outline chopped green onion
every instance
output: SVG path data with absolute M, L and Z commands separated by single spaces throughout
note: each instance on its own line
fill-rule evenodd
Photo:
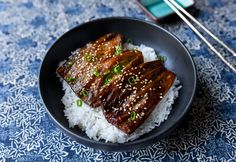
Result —
M 72 82 L 76 80 L 76 78 L 68 77 L 65 79 L 69 82 Z
M 114 67 L 113 71 L 115 74 L 119 74 L 121 72 L 122 68 L 123 67 L 119 64 L 118 64 Z
M 133 85 L 137 83 L 137 78 L 134 76 L 130 76 L 132 77 L 128 78 L 128 83 L 131 85 Z
M 118 46 L 115 46 L 115 55 L 119 55 L 122 51 L 122 47 L 120 45 L 116 45 Z
M 79 98 L 76 102 L 77 106 L 80 107 L 83 105 L 83 101 L 80 99 Z
M 74 64 L 73 63 L 72 61 L 68 61 L 68 63 L 66 63 L 70 66 Z
M 106 75 L 110 73 L 110 70 L 106 70 L 108 71 L 105 71 L 104 75 Z
M 128 38 L 126 42 L 132 44 L 133 44 L 133 40 L 129 38 Z
M 132 110 L 130 117 L 131 121 L 137 120 L 136 119 L 137 113 L 133 111 Z
M 84 57 L 85 60 L 87 61 L 91 61 L 92 60 L 92 56 L 90 54 L 86 53 Z
M 111 78 L 110 76 L 106 76 L 104 82 L 105 86 L 106 85 L 110 82 Z
M 100 75 L 100 74 L 97 68 L 94 68 L 93 70 L 93 74 L 97 77 L 101 76 Z
M 167 59 L 167 57 L 165 56 L 157 56 L 157 60 L 159 60 L 163 62 L 164 63 Z
M 85 89 L 84 87 L 80 92 L 80 95 L 84 97 L 88 96 L 88 93 Z

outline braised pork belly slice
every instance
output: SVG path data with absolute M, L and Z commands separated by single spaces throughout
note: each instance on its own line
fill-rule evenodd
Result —
M 103 91 L 103 88 L 110 84 L 115 80 L 116 80 L 117 76 L 121 75 L 123 72 L 127 70 L 133 66 L 137 65 L 137 66 L 143 62 L 143 57 L 141 52 L 137 51 L 128 51 L 128 50 L 122 52 L 118 55 L 111 58 L 107 59 L 93 67 L 93 68 L 90 72 L 91 74 L 89 78 L 86 78 L 87 82 L 82 88 L 88 92 L 88 96 L 81 96 L 80 91 L 77 91 L 77 84 L 76 84 L 72 87 L 77 94 L 79 96 L 88 104 L 93 107 L 97 107 L 101 105 L 101 103 L 99 97 L 99 93 Z
M 136 50 L 124 50 L 118 55 L 106 60 L 100 64 L 98 64 L 95 68 L 99 74 L 99 76 L 92 75 L 94 76 L 92 78 L 85 87 L 87 90 L 88 88 L 90 92 L 87 101 L 92 107 L 97 107 L 101 105 L 101 100 L 102 96 L 99 94 L 103 94 L 110 91 L 107 91 L 107 87 L 111 87 L 112 84 L 113 86 L 115 81 L 119 78 L 127 71 L 133 67 L 135 67 L 139 65 L 144 62 L 143 56 L 141 52 Z
M 87 98 L 89 93 L 88 92 L 85 87 L 90 81 L 93 77 L 95 75 L 99 75 L 95 68 L 97 65 L 101 65 L 108 60 L 119 55 L 122 51 L 123 36 L 119 34 L 107 34 L 96 41 L 89 43 L 84 47 L 74 52 L 74 54 L 68 59 L 69 60 L 57 69 L 57 73 L 68 83 L 76 94 L 80 97 L 82 97 Z
M 130 134 L 132 133 L 145 121 L 156 106 L 165 95 L 172 85 L 175 79 L 175 74 L 170 71 L 163 69 L 161 64 L 160 66 L 150 72 L 150 71 L 145 75 L 141 78 L 137 77 L 131 82 L 130 79 L 126 80 L 125 87 L 127 89 L 132 89 L 131 93 L 127 93 L 127 95 L 123 95 L 121 99 L 114 101 L 112 105 L 108 104 L 110 106 L 104 106 L 104 114 L 108 122 L 114 125 L 125 133 Z M 133 75 L 133 73 L 131 77 L 135 75 Z
M 85 78 L 89 77 L 90 73 L 85 73 L 91 70 L 97 63 L 102 62 L 107 59 L 112 57 L 116 54 L 117 48 L 121 49 L 122 48 L 123 40 L 123 36 L 119 34 L 110 33 L 112 34 L 107 34 L 96 41 L 86 44 L 84 48 L 83 46 L 81 49 L 76 50 L 70 58 L 61 66 L 57 69 L 57 73 L 71 86 L 72 86 L 78 82 L 79 82 L 83 85 L 86 81 Z
M 138 66 L 134 66 L 128 70 L 126 71 L 113 82 L 108 86 L 105 87 L 104 91 L 99 94 L 100 99 L 103 103 L 104 107 L 111 108 L 113 104 L 114 105 L 117 105 L 118 101 L 120 103 L 132 92 L 143 85 L 142 79 L 149 79 L 146 77 L 152 77 L 149 75 L 153 75 L 153 71 L 155 68 L 157 73 L 157 69 L 159 69 L 161 73 L 164 69 L 163 63 L 160 61 L 153 61 L 151 62 L 141 64 Z M 137 82 L 140 84 L 134 84 L 128 82 L 131 81 L 132 83 L 132 78 L 136 78 L 141 81 Z

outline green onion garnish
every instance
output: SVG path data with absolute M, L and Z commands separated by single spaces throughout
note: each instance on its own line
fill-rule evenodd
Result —
M 121 72 L 122 68 L 123 67 L 119 64 L 118 64 L 114 67 L 113 71 L 115 74 L 119 74 Z
M 111 78 L 110 76 L 106 76 L 104 82 L 105 86 L 106 85 L 110 82 Z
M 88 96 L 88 93 L 85 89 L 84 87 L 80 92 L 80 95 L 84 97 Z
M 136 119 L 137 113 L 133 111 L 132 110 L 130 117 L 131 121 L 137 120 Z
M 128 78 L 128 83 L 131 85 L 133 85 L 137 83 L 137 78 L 134 76 L 130 76 L 132 77 Z
M 157 60 L 159 60 L 163 62 L 164 63 L 167 59 L 167 57 L 165 56 L 157 56 Z
M 92 56 L 90 54 L 86 53 L 84 57 L 85 60 L 87 61 L 91 61 L 92 60 Z
M 77 106 L 80 107 L 83 105 L 83 101 L 80 99 L 79 98 L 76 102 Z
M 76 78 L 68 77 L 65 79 L 69 82 L 72 82 L 76 80 Z
M 66 63 L 70 66 L 74 64 L 73 63 L 72 61 L 68 61 L 68 63 Z
M 132 44 L 133 42 L 133 40 L 132 39 L 128 38 L 126 42 Z
M 116 45 L 118 46 L 115 46 L 115 55 L 119 55 L 122 51 L 122 47 L 120 45 Z
M 106 70 L 108 71 L 105 71 L 104 75 L 106 75 L 110 73 L 110 70 Z
M 93 70 L 93 74 L 97 77 L 101 76 L 100 75 L 100 74 L 97 68 L 94 68 Z

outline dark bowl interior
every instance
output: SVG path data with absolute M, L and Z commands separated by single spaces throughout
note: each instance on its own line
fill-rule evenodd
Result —
M 70 136 L 80 143 L 90 147 L 110 151 L 125 151 L 143 148 L 153 143 L 162 137 L 166 135 L 177 126 L 180 121 L 189 109 L 195 93 L 196 85 L 196 70 L 192 59 L 188 51 L 178 39 L 167 31 L 156 25 L 145 21 L 128 18 L 115 17 L 117 18 L 108 18 L 92 21 L 81 25 L 69 31 L 56 41 L 56 42 L 50 49 L 43 60 L 40 71 L 39 82 L 39 88 L 41 95 L 41 97 L 49 114 L 56 124 Z M 96 141 L 89 139 L 85 133 L 78 128 L 69 128 L 68 122 L 64 115 L 63 111 L 64 107 L 61 101 L 62 95 L 63 97 L 62 85 L 56 75 L 56 69 L 60 61 L 67 59 L 71 52 L 78 48 L 83 46 L 87 43 L 98 38 L 103 35 L 110 32 L 115 32 L 120 33 L 133 40 L 136 45 L 144 44 L 153 48 L 158 52 L 167 57 L 166 67 L 175 73 L 183 86 L 167 120 L 158 127 L 148 133 L 133 141 L 122 144 L 110 143 L 106 143 L 103 141 Z

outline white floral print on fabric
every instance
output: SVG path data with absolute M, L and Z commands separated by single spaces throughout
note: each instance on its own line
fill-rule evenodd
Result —
M 37 86 L 37 82 L 40 64 L 49 47 L 65 32 L 79 24 L 98 18 L 110 16 L 125 16 L 134 17 L 142 19 L 148 19 L 136 4 L 134 0 L 125 0 L 121 1 L 113 0 L 102 0 L 98 1 L 90 0 L 73 0 L 69 1 L 65 0 L 37 0 L 33 1 L 27 0 L 0 0 L 0 105 L 0 161 L 71 161 L 160 161 L 234 161 L 236 158 L 236 77 L 219 59 L 212 55 L 187 26 L 180 21 L 172 24 L 160 24 L 181 39 L 191 52 L 195 62 L 198 72 L 198 90 L 190 112 L 182 124 L 170 136 L 163 139 L 145 149 L 129 152 L 121 152 L 113 153 L 92 149 L 82 145 L 76 142 L 60 131 L 48 116 L 40 100 Z M 195 8 L 196 17 L 205 24 L 231 46 L 236 50 L 236 19 L 235 15 L 236 1 L 220 0 L 221 1 L 210 0 L 206 1 L 196 1 Z M 230 56 L 226 56 L 231 60 L 234 61 Z

